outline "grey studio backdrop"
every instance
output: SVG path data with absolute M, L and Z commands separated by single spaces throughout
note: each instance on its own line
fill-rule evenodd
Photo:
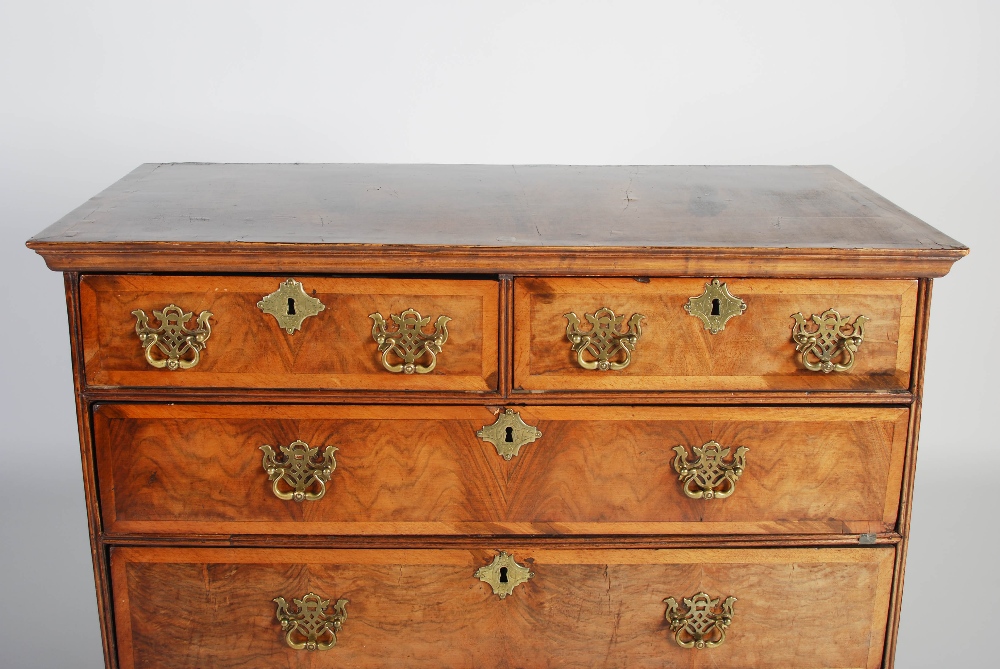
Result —
M 1000 2 L 928 2 L 517 2 L 494 3 L 4 2 L 0 5 L 0 270 L 2 275 L 0 485 L 0 667 L 101 667 L 102 661 L 78 452 L 62 279 L 22 245 L 26 239 L 141 163 L 158 161 L 671 164 L 832 164 L 971 247 L 973 252 L 934 287 L 919 466 L 897 667 L 992 666 L 1000 593 L 994 472 L 1000 467 L 997 330 L 1000 47 Z

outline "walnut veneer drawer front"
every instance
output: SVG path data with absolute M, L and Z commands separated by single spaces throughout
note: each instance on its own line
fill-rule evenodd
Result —
M 114 549 L 112 561 L 120 667 L 168 668 L 379 667 L 658 667 L 788 669 L 876 668 L 880 666 L 894 554 L 893 548 L 742 550 L 555 550 L 527 548 L 511 551 L 503 598 L 494 592 L 494 584 L 475 577 L 497 558 L 499 548 L 484 547 L 478 550 L 394 550 Z M 685 647 L 699 622 L 705 648 Z M 309 643 L 308 629 L 315 633 L 316 651 L 291 647 Z
M 498 376 L 498 285 L 496 281 L 460 280 L 296 277 L 302 288 L 282 277 L 195 276 L 83 276 L 80 287 L 86 378 L 91 386 L 283 388 L 496 391 Z M 381 347 L 375 336 L 383 332 L 377 314 L 390 338 Z M 137 326 L 152 334 L 143 339 L 137 334 Z M 202 337 L 186 348 L 185 337 Z M 164 319 L 173 319 L 166 330 Z M 176 313 L 166 309 L 175 304 Z
M 633 534 L 868 533 L 893 531 L 896 522 L 909 410 L 900 408 L 562 407 L 518 407 L 497 418 L 488 408 L 445 406 L 217 406 L 105 405 L 95 408 L 95 431 L 105 526 L 110 533 L 381 535 L 408 534 Z
M 904 390 L 909 388 L 917 294 L 916 281 L 723 279 L 716 285 L 704 279 L 522 278 L 515 279 L 514 389 L 520 390 Z M 800 347 L 793 338 L 795 332 L 814 340 Z M 829 354 L 829 369 L 824 371 L 821 355 Z M 690 298 L 702 298 L 689 305 Z

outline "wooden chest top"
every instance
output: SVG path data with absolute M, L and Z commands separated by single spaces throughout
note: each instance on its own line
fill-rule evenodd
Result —
M 554 166 L 298 164 L 185 164 L 144 164 L 29 241 L 53 269 L 65 271 L 246 271 L 248 262 L 258 271 L 328 271 L 332 261 L 340 271 L 523 272 L 672 275 L 933 277 L 942 275 L 969 249 L 830 166 Z

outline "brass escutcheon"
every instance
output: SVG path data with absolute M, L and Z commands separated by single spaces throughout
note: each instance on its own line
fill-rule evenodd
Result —
M 262 464 L 272 483 L 272 490 L 276 497 L 283 500 L 292 500 L 298 502 L 319 500 L 325 495 L 326 485 L 336 467 L 334 452 L 339 449 L 328 445 L 320 457 L 318 447 L 311 447 L 305 442 L 297 440 L 286 446 L 279 446 L 282 456 L 277 456 L 270 444 L 258 447 L 264 452 Z
M 331 600 L 325 600 L 312 591 L 299 599 L 293 599 L 295 610 L 291 610 L 283 596 L 271 600 L 277 605 L 276 616 L 285 634 L 285 640 L 290 649 L 311 651 L 328 650 L 337 644 L 337 635 L 347 618 L 346 607 L 350 600 L 340 598 L 333 607 L 333 613 L 329 612 Z
M 415 309 L 408 309 L 399 315 L 390 314 L 390 318 L 397 325 L 397 331 L 388 332 L 384 318 L 380 313 L 374 313 L 369 316 L 373 321 L 372 335 L 377 344 L 381 362 L 384 368 L 390 372 L 410 374 L 415 373 L 429 373 L 436 367 L 437 357 L 448 338 L 447 322 L 453 319 L 443 315 L 438 317 L 433 334 L 421 331 L 430 323 L 431 317 L 423 318 Z M 425 356 L 429 356 L 430 360 L 428 365 L 420 365 L 416 361 Z M 390 353 L 402 361 L 394 364 L 389 362 Z
M 571 343 L 579 366 L 585 369 L 605 371 L 612 370 L 619 371 L 625 369 L 631 363 L 631 356 L 641 335 L 641 323 L 646 317 L 636 312 L 628 321 L 628 330 L 624 332 L 620 331 L 624 316 L 617 316 L 609 307 L 603 307 L 593 314 L 584 314 L 587 321 L 591 323 L 591 330 L 585 331 L 580 329 L 581 322 L 574 312 L 563 315 L 568 321 L 566 332 L 567 337 Z M 583 355 L 586 351 L 593 359 L 588 361 Z
M 733 317 L 741 315 L 747 308 L 746 303 L 741 299 L 732 295 L 729 291 L 726 283 L 721 283 L 717 278 L 705 284 L 705 291 L 699 296 L 691 297 L 683 308 L 691 315 L 699 318 L 704 323 L 704 328 L 714 335 L 725 329 L 726 322 Z
M 185 326 L 193 316 L 192 312 L 186 313 L 173 303 L 159 311 L 153 310 L 153 316 L 161 322 L 158 328 L 149 327 L 147 314 L 140 308 L 131 312 L 136 319 L 136 332 L 143 348 L 146 361 L 155 368 L 165 368 L 169 370 L 188 369 L 197 365 L 200 359 L 200 352 L 206 348 L 206 344 L 211 334 L 211 328 L 209 320 L 213 315 L 210 311 L 203 311 L 198 315 L 195 329 L 189 329 Z M 165 358 L 154 355 L 155 350 L 159 351 Z
M 502 550 L 490 564 L 479 568 L 473 576 L 490 585 L 494 593 L 501 599 L 512 594 L 514 588 L 534 577 L 534 573 L 527 568 L 517 563 L 512 556 Z
M 800 352 L 803 366 L 810 371 L 820 371 L 824 373 L 849 371 L 854 367 L 855 355 L 864 338 L 864 325 L 871 320 L 863 315 L 858 315 L 853 324 L 848 323 L 850 317 L 841 317 L 839 312 L 831 308 L 820 315 L 812 314 L 811 319 L 815 327 L 810 331 L 801 312 L 791 315 L 795 323 L 792 329 L 792 339 L 796 346 L 796 351 Z
M 690 598 L 683 598 L 684 609 L 682 612 L 673 596 L 663 600 L 667 606 L 665 616 L 674 634 L 674 640 L 680 647 L 697 649 L 714 648 L 725 642 L 727 629 L 731 623 L 734 615 L 733 607 L 738 598 L 730 596 L 719 606 L 720 598 L 712 599 L 708 594 L 701 592 Z
M 257 306 L 266 314 L 272 315 L 278 323 L 289 335 L 302 328 L 303 321 L 307 318 L 318 314 L 325 309 L 325 305 L 318 298 L 308 295 L 305 291 L 302 283 L 290 278 L 280 284 L 277 290 L 257 301 Z
M 745 456 L 749 449 L 741 446 L 737 448 L 733 457 L 728 463 L 724 460 L 732 452 L 730 447 L 723 448 L 714 440 L 708 442 L 701 447 L 693 447 L 695 458 L 693 462 L 689 460 L 686 447 L 679 445 L 673 448 L 676 453 L 673 464 L 681 482 L 683 493 L 688 497 L 694 499 L 724 499 L 734 492 L 737 481 L 745 470 L 746 464 Z
M 500 456 L 509 461 L 514 456 L 518 455 L 520 447 L 533 442 L 540 438 L 543 434 L 536 428 L 528 425 L 524 422 L 519 413 L 511 409 L 507 408 L 497 416 L 496 421 L 491 425 L 485 426 L 476 432 L 476 436 L 485 442 L 492 443 Z

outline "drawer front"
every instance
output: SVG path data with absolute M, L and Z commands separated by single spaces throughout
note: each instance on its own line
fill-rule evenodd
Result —
M 723 282 L 728 293 L 699 279 L 662 279 L 522 278 L 515 279 L 514 356 L 514 389 L 527 391 L 742 390 L 903 390 L 909 388 L 917 289 L 917 281 L 731 279 Z M 851 353 L 844 350 L 852 335 L 864 335 L 848 371 L 835 366 L 825 373 L 816 346 L 831 365 L 848 366 Z M 605 307 L 621 320 L 617 328 L 599 327 L 597 337 L 588 315 L 601 321 Z M 575 352 L 571 334 L 597 343 Z M 703 297 L 689 307 L 691 312 L 718 313 L 717 317 L 701 318 L 684 309 L 691 297 Z M 818 339 L 799 351 L 793 333 Z M 827 310 L 835 310 L 843 321 L 839 336 Z M 602 355 L 610 369 L 587 369 L 580 364 L 599 365 Z M 800 327 L 792 314 L 801 314 L 804 322 Z M 567 315 L 572 313 L 581 324 L 577 327 Z
M 517 407 L 516 414 L 541 437 L 524 444 L 507 460 L 499 455 L 508 434 L 500 423 L 493 445 L 475 434 L 498 421 L 487 406 L 289 406 L 105 405 L 95 408 L 94 423 L 105 529 L 111 534 L 160 533 L 198 534 L 447 535 L 472 534 L 645 534 L 857 533 L 892 531 L 897 513 L 909 410 L 887 407 Z M 297 455 L 313 463 L 296 476 L 289 463 Z M 295 492 L 317 494 L 323 489 L 322 498 L 295 500 Z M 265 461 L 265 444 L 280 463 Z M 308 480 L 327 470 L 327 481 Z M 295 441 L 304 444 L 283 454 Z M 317 450 L 309 457 L 304 445 Z
M 301 289 L 280 277 L 85 276 L 80 283 L 86 379 L 93 386 L 273 388 L 496 391 L 498 375 L 498 283 L 494 281 L 298 277 Z M 202 350 L 198 341 L 171 348 L 169 338 L 204 337 L 206 326 L 196 321 L 203 312 L 210 332 Z M 158 340 L 141 339 L 136 330 L 139 310 L 145 315 L 144 332 L 153 332 Z M 388 336 L 381 348 L 374 335 L 382 333 L 372 314 L 380 314 Z M 163 310 L 171 304 L 190 316 L 184 323 Z M 417 316 L 428 321 L 420 326 Z
M 549 550 L 524 547 L 510 551 L 512 558 L 534 574 L 501 600 L 491 585 L 474 577 L 478 569 L 493 562 L 497 554 L 492 546 L 469 550 L 317 550 L 116 548 L 111 555 L 119 659 L 121 668 L 336 667 L 620 667 L 873 668 L 880 667 L 895 549 L 663 550 Z M 711 614 L 719 616 L 728 597 L 730 620 L 711 624 L 705 638 L 714 644 L 725 630 L 723 643 L 702 649 L 681 647 L 666 615 L 671 597 L 682 643 L 691 643 L 688 615 L 701 592 L 718 601 Z M 290 648 L 278 620 L 279 597 L 285 600 L 292 643 L 306 643 L 294 599 L 304 602 L 310 592 L 331 604 L 312 617 L 320 639 L 329 645 L 329 628 L 340 622 L 333 648 L 312 650 Z

